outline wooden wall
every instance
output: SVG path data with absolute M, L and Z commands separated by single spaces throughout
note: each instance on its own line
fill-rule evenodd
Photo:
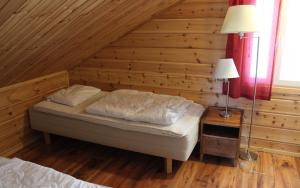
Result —
M 205 105 L 224 105 L 224 97 L 221 93 L 221 84 L 214 82 L 211 78 L 214 66 L 217 60 L 225 57 L 226 36 L 218 33 L 227 9 L 227 0 L 185 0 L 184 2 L 168 9 L 140 27 L 104 49 L 100 51 L 77 67 L 70 71 L 71 83 L 83 83 L 97 86 L 106 90 L 112 90 L 120 88 L 129 88 L 183 96 L 194 100 Z M 254 149 L 300 156 L 300 89 L 295 89 L 274 87 L 272 101 L 257 101 L 257 112 L 252 137 L 251 147 Z M 240 107 L 246 110 L 244 123 L 242 148 L 244 146 L 248 132 L 251 101 L 241 98 L 230 102 L 232 106 Z
M 117 39 L 133 29 L 147 20 L 154 14 L 159 12 L 179 1 L 180 0 L 84 0 L 0 0 L 0 88 L 15 83 L 51 73 L 68 69 L 76 65 L 98 51 L 111 42 Z
M 39 134 L 29 128 L 28 109 L 34 104 L 40 101 L 47 95 L 57 90 L 68 86 L 69 81 L 68 78 L 68 73 L 65 71 L 57 73 L 38 78 L 6 87 L 0 88 L 0 156 L 7 156 L 17 151 L 27 145 L 35 141 L 39 136 Z

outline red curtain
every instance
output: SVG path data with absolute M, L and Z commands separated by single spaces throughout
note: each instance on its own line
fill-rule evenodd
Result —
M 254 77 L 250 75 L 251 64 L 252 60 L 252 48 L 253 40 L 257 40 L 250 34 L 245 34 L 245 38 L 241 39 L 237 34 L 229 34 L 227 41 L 226 58 L 233 58 L 240 76 L 240 78 L 230 80 L 230 89 L 229 93 L 232 98 L 247 97 L 245 98 L 253 99 L 254 85 Z M 275 52 L 276 41 L 277 35 L 279 15 L 281 0 L 275 0 L 273 23 L 272 33 L 270 45 L 269 61 L 268 63 L 267 76 L 264 78 L 257 78 L 257 92 L 256 99 L 270 100 L 271 96 L 272 85 L 274 68 Z M 229 0 L 229 6 L 248 4 L 256 5 L 256 0 Z M 226 94 L 227 90 L 227 86 L 223 86 L 223 93 Z

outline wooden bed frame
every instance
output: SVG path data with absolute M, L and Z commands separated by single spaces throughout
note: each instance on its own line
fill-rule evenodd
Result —
M 172 174 L 173 170 L 172 171 L 173 167 L 173 160 L 168 158 L 164 158 L 164 169 L 166 174 Z M 50 145 L 51 144 L 51 140 L 50 133 L 43 132 L 44 140 L 47 145 Z

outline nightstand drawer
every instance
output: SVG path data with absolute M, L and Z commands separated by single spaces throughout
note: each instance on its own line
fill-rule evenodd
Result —
M 225 157 L 232 158 L 234 158 L 236 155 L 237 149 L 238 139 L 227 138 L 223 137 L 213 136 L 207 135 L 203 135 L 202 140 L 203 138 L 202 144 L 203 142 L 203 153 L 208 154 Z

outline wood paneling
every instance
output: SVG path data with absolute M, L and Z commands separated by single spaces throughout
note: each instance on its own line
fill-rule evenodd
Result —
M 23 5 L 26 0 L 13 0 L 15 1 L 7 0 L 2 0 L 0 3 L 0 26 L 10 17 L 15 14 L 16 14 L 17 10 Z
M 140 33 L 130 33 L 124 37 L 119 40 L 113 42 L 110 46 L 121 47 L 146 47 L 151 48 L 155 47 L 160 48 L 171 48 L 169 47 L 178 48 L 191 48 L 200 49 L 198 48 L 205 49 L 219 49 L 221 50 L 226 48 L 226 42 L 227 38 L 226 35 L 206 34 L 194 34 L 190 33 L 178 34 L 164 34 L 156 33 L 158 34 Z
M 98 52 L 75 68 L 70 73 L 72 83 L 83 83 L 96 86 L 106 90 L 111 90 L 123 88 L 129 88 L 173 95 L 180 95 L 193 100 L 206 106 L 210 105 L 225 106 L 225 97 L 221 93 L 221 83 L 212 81 L 212 76 L 214 65 L 219 58 L 225 57 L 226 35 L 218 34 L 228 3 L 224 0 L 187 0 L 168 9 L 140 27 Z M 255 117 L 252 136 L 252 148 L 260 150 L 299 156 L 300 146 L 300 89 L 294 88 L 274 87 L 271 101 L 257 100 Z M 251 101 L 244 98 L 230 100 L 231 106 L 245 109 L 243 138 L 247 137 L 250 121 Z M 247 143 L 243 141 L 242 148 Z
M 261 126 L 254 125 L 252 128 L 252 137 L 254 138 L 267 140 L 277 142 L 288 143 L 298 145 L 300 144 L 300 136 L 299 138 L 300 131 L 294 130 L 285 129 L 269 127 Z M 243 127 L 243 131 L 242 135 L 244 136 L 248 136 L 249 129 L 249 125 L 248 124 L 244 124 Z
M 279 87 L 274 87 L 272 91 L 272 98 L 277 99 L 291 100 L 295 100 L 296 101 L 300 99 L 300 88 L 295 88 Z
M 193 152 L 189 160 L 183 163 L 174 160 L 174 173 L 171 175 L 165 175 L 163 168 L 163 159 L 160 158 L 113 148 L 64 138 L 65 139 L 54 139 L 54 144 L 47 146 L 41 142 L 25 149 L 11 157 L 16 157 L 50 167 L 83 180 L 98 184 L 116 188 L 189 188 L 220 187 L 243 188 L 272 188 L 270 187 L 282 188 L 287 187 L 292 188 L 296 188 L 300 187 L 300 159 L 293 157 L 260 152 L 258 160 L 256 163 L 241 161 L 239 167 L 232 167 L 230 160 L 211 157 L 204 157 L 204 162 L 199 161 L 199 155 L 197 149 Z
M 172 48 L 130 48 L 112 47 L 108 47 L 93 55 L 98 58 L 115 59 L 143 60 L 160 61 L 172 62 L 206 64 L 214 64 L 215 61 L 225 56 L 224 50 L 199 49 Z
M 206 3 L 193 2 L 189 2 L 183 3 L 177 6 L 172 7 L 167 11 L 163 11 L 160 15 L 159 13 L 159 18 L 183 18 L 183 19 L 188 17 L 189 18 L 210 17 L 208 18 L 224 18 L 226 14 L 227 8 L 227 2 L 225 1 L 226 2 L 221 2 L 219 3 L 215 2 L 209 6 L 208 7 Z
M 36 140 L 38 137 L 37 133 L 30 129 L 28 115 L 28 109 L 34 104 L 40 101 L 47 95 L 57 90 L 68 86 L 69 81 L 67 72 L 60 72 L 57 73 L 38 78 L 6 87 L 0 88 L 0 155 L 8 155 L 15 152 L 20 149 Z
M 194 75 L 209 78 L 212 73 L 214 66 L 213 64 L 193 64 L 181 62 L 180 63 L 174 62 L 157 61 L 141 60 L 131 60 L 107 59 L 89 58 L 84 64 L 83 68 L 95 68 L 111 70 L 134 71 L 143 71 L 147 68 L 147 72 L 158 73 L 182 74 L 189 75 Z
M 197 19 L 153 19 L 132 32 L 133 33 L 180 33 L 178 34 L 187 33 L 201 33 L 210 34 L 219 33 L 220 30 L 223 22 L 223 18 L 199 18 Z
M 117 0 L 46 0 L 42 1 L 30 0 L 5 0 L 0 2 L 0 87 L 6 86 L 10 84 L 55 72 L 71 68 L 101 49 L 111 42 L 117 39 L 147 20 L 153 15 L 178 2 L 179 0 Z
M 174 89 L 192 90 L 198 90 L 208 92 L 221 92 L 220 87 L 221 89 L 221 83 L 214 82 L 210 79 L 198 76 L 196 77 L 191 75 L 191 76 L 180 74 L 172 74 L 156 73 L 148 72 L 146 73 L 142 71 L 130 71 L 110 70 L 91 68 L 78 68 L 70 73 L 72 73 L 72 80 L 80 80 L 88 82 L 91 81 L 106 83 L 111 83 L 127 85 L 145 86 L 152 87 L 158 87 Z

